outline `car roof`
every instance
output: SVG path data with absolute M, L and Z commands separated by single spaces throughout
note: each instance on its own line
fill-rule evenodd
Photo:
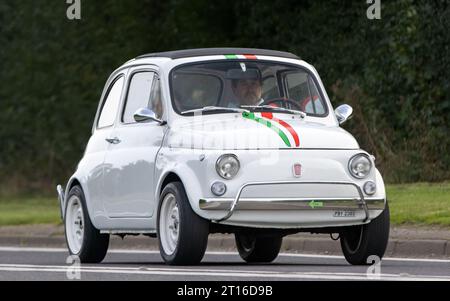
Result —
M 201 56 L 222 55 L 254 55 L 271 56 L 287 58 L 294 59 L 300 59 L 297 55 L 287 52 L 272 50 L 261 49 L 251 48 L 199 48 L 197 49 L 192 49 L 171 51 L 145 54 L 137 57 L 135 59 L 148 58 L 161 58 L 161 57 L 173 59 L 185 58 Z

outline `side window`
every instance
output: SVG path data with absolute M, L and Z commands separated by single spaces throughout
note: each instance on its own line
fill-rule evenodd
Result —
M 121 93 L 123 86 L 124 78 L 122 75 L 120 78 L 115 80 L 115 81 L 110 88 L 107 96 L 102 107 L 100 115 L 98 122 L 98 128 L 108 127 L 114 124 L 115 119 L 117 112 L 120 100 Z
M 305 105 L 304 111 L 307 112 L 313 110 L 314 114 L 316 114 L 321 115 L 326 113 L 325 108 L 323 103 L 321 99 L 315 83 L 312 78 L 308 76 L 309 80 L 310 93 L 312 98 L 312 101 L 308 104 Z
M 134 113 L 140 108 L 145 108 L 149 107 L 150 98 L 152 91 L 152 86 L 155 73 L 150 71 L 143 72 L 138 72 L 133 74 L 129 85 L 128 94 L 126 99 L 125 108 L 123 113 L 122 120 L 125 123 L 134 123 Z
M 321 98 L 315 83 L 308 73 L 304 72 L 296 72 L 294 73 L 290 73 L 286 75 L 285 80 L 287 87 L 288 93 L 288 97 L 296 101 L 304 112 L 313 115 L 322 115 L 326 113 L 325 106 Z
M 162 101 L 161 92 L 160 81 L 156 74 L 155 77 L 153 81 L 153 85 L 152 92 L 151 94 L 149 107 L 155 112 L 157 118 L 161 119 L 163 114 L 163 105 Z

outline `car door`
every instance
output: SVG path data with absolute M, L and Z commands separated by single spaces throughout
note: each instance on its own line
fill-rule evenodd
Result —
M 89 140 L 86 149 L 80 168 L 87 171 L 86 180 L 87 190 L 85 191 L 94 211 L 93 216 L 104 215 L 103 200 L 104 196 L 103 183 L 104 161 L 107 150 L 110 144 L 107 140 L 110 138 L 114 130 L 115 119 L 118 111 L 125 80 L 125 73 L 120 73 L 105 85 L 105 91 L 99 105 L 97 116 L 94 123 L 92 135 Z
M 113 134 L 115 141 L 111 143 L 105 158 L 104 187 L 106 196 L 104 204 L 107 214 L 110 218 L 147 218 L 152 216 L 155 208 L 154 192 L 155 186 L 154 174 L 156 157 L 162 143 L 165 127 L 156 122 L 136 123 L 133 117 L 134 113 L 138 108 L 147 107 L 156 110 L 159 118 L 163 116 L 159 80 L 156 70 L 148 69 L 135 69 L 130 71 L 128 78 L 128 85 L 119 120 Z

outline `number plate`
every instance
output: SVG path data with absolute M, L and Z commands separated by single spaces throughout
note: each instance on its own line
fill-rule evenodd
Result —
M 351 210 L 338 210 L 334 212 L 333 217 L 355 217 L 355 211 Z

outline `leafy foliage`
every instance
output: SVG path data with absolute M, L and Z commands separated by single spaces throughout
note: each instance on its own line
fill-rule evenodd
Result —
M 174 49 L 221 46 L 234 46 L 267 48 L 294 52 L 317 68 L 335 105 L 348 101 L 355 109 L 355 117 L 345 125 L 360 142 L 362 147 L 375 154 L 382 172 L 390 182 L 435 181 L 450 179 L 449 137 L 450 95 L 449 75 L 450 65 L 450 13 L 449 2 L 444 0 L 426 1 L 403 0 L 382 1 L 381 20 L 367 20 L 366 15 L 367 1 L 338 1 L 286 0 L 282 1 L 254 0 L 230 1 L 184 0 L 82 1 L 81 21 L 69 21 L 66 17 L 67 4 L 63 1 L 10 0 L 0 2 L 0 162 L 0 186 L 9 191 L 52 189 L 55 182 L 62 182 L 72 172 L 84 149 L 103 85 L 110 72 L 127 60 L 143 53 Z

